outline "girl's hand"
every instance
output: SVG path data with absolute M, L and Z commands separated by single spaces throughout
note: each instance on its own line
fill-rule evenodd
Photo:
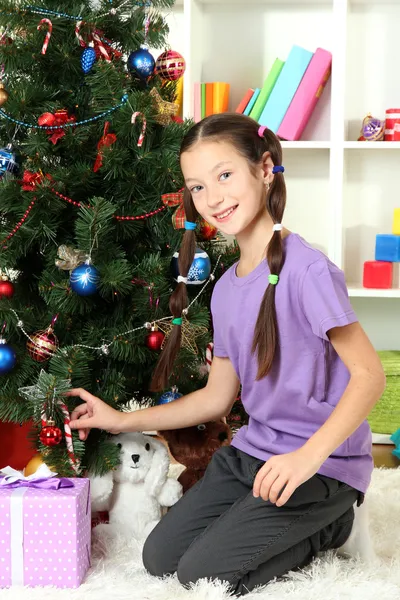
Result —
M 253 494 L 255 498 L 261 496 L 264 500 L 268 500 L 277 506 L 283 506 L 289 499 L 297 488 L 313 476 L 319 469 L 323 461 L 317 460 L 301 448 L 293 452 L 272 457 L 264 464 L 258 472 L 253 485 Z
M 124 414 L 114 409 L 100 399 L 80 388 L 71 390 L 65 394 L 68 396 L 76 396 L 82 399 L 84 403 L 77 406 L 72 413 L 70 425 L 71 429 L 79 430 L 79 438 L 83 441 L 87 439 L 90 429 L 93 428 L 103 429 L 113 434 L 117 434 L 121 432 L 122 424 L 124 420 Z

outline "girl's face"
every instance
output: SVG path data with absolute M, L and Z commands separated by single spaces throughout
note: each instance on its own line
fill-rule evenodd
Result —
M 194 204 L 198 212 L 210 225 L 214 225 L 224 234 L 236 236 L 248 228 L 261 212 L 266 211 L 265 203 L 266 191 L 264 183 L 272 181 L 268 155 L 256 168 L 254 175 L 251 171 L 247 160 L 228 142 L 203 141 L 199 142 L 188 151 L 181 154 L 181 166 L 187 187 L 191 193 Z

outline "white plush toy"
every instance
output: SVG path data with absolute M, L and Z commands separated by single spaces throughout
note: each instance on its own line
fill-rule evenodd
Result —
M 108 533 L 122 533 L 140 539 L 146 538 L 150 532 L 160 520 L 162 515 L 162 507 L 169 507 L 176 503 L 182 495 L 182 485 L 176 480 L 168 477 L 170 462 L 168 452 L 164 444 L 150 436 L 137 432 L 121 434 L 114 437 L 113 441 L 121 450 L 119 466 L 114 470 L 101 477 L 97 476 L 91 478 L 91 490 L 92 512 L 103 511 L 108 511 L 109 517 Z

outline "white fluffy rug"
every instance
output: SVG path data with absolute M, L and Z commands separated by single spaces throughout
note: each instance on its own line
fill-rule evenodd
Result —
M 377 564 L 366 566 L 354 560 L 339 558 L 330 553 L 317 560 L 304 571 L 290 574 L 285 580 L 272 583 L 245 596 L 249 600 L 376 600 L 379 596 L 383 600 L 396 600 L 400 598 L 400 469 L 375 469 L 370 490 L 371 531 L 378 558 Z M 228 600 L 229 596 L 224 586 L 203 581 L 190 590 L 183 589 L 174 576 L 162 581 L 147 575 L 141 563 L 141 548 L 133 541 L 129 546 L 120 542 L 111 548 L 107 548 L 108 558 L 102 557 L 104 550 L 94 534 L 94 544 L 91 570 L 81 587 L 74 590 L 57 590 L 53 588 L 15 588 L 0 590 L 1 600 L 103 600 Z

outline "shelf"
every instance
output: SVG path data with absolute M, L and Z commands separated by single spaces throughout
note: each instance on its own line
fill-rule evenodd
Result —
M 376 289 L 364 288 L 360 285 L 348 284 L 348 290 L 349 296 L 354 297 L 379 298 L 400 298 L 400 288 L 394 289 Z
M 281 144 L 283 149 L 330 149 L 332 143 L 328 141 L 282 141 Z
M 372 443 L 375 444 L 382 444 L 395 446 L 394 445 L 393 441 L 390 440 L 391 435 L 389 434 L 372 433 Z
M 250 4 L 274 5 L 283 6 L 287 5 L 290 6 L 296 6 L 303 7 L 305 3 L 304 0 L 250 0 L 244 4 L 242 0 L 197 0 L 197 4 L 212 5 L 228 5 L 226 4 L 235 5 L 247 6 Z M 306 5 L 311 5 L 316 6 L 325 5 L 332 6 L 333 0 L 307 0 Z
M 379 142 L 367 142 L 349 141 L 345 141 L 344 144 L 344 149 L 370 150 L 400 150 L 400 142 L 387 142 L 383 141 Z
M 369 5 L 374 7 L 375 9 L 377 4 L 377 0 L 349 0 L 349 4 L 352 5 Z M 383 5 L 400 5 L 400 0 L 380 0 L 382 6 Z M 379 3 L 378 6 L 379 8 Z

